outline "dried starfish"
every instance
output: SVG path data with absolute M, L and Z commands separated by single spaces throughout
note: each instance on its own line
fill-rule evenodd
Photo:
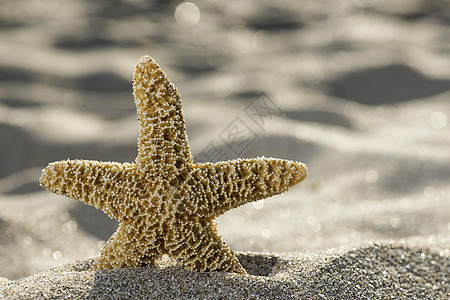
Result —
M 268 158 L 239 159 L 215 163 L 193 163 L 186 132 L 180 94 L 153 59 L 145 55 L 138 62 L 134 70 L 133 88 L 140 129 L 138 142 L 139 152 L 135 163 L 104 162 L 83 160 L 67 160 L 51 163 L 43 171 L 40 181 L 41 185 L 52 192 L 70 197 L 102 210 L 120 222 L 118 229 L 108 241 L 94 265 L 94 270 L 128 267 L 136 267 L 153 263 L 166 253 L 187 269 L 202 271 L 223 271 L 246 274 L 237 258 L 219 234 L 213 219 L 232 209 L 247 203 L 285 192 L 291 187 L 305 179 L 308 171 L 304 164 L 287 160 Z

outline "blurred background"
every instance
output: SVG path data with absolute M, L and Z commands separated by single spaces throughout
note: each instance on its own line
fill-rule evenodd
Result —
M 151 55 L 176 85 L 182 96 L 191 148 L 196 161 L 215 161 L 241 157 L 270 156 L 302 161 L 309 166 L 309 178 L 284 195 L 250 204 L 226 214 L 218 219 L 219 229 L 232 249 L 243 251 L 297 251 L 323 249 L 373 240 L 441 236 L 448 237 L 450 228 L 450 10 L 449 0 L 373 0 L 271 1 L 201 0 L 195 1 L 127 0 L 72 1 L 50 0 L 0 0 L 0 275 L 13 279 L 25 276 L 66 261 L 97 254 L 117 226 L 117 222 L 91 207 L 44 191 L 38 185 L 39 172 L 50 162 L 70 158 L 133 162 L 136 156 L 138 129 L 131 88 L 131 78 L 135 63 L 142 55 Z

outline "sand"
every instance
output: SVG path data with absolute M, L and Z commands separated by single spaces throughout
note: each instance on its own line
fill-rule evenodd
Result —
M 308 299 L 365 298 L 446 299 L 450 290 L 449 248 L 450 244 L 450 9 L 446 1 L 394 1 L 374 0 L 352 1 L 193 1 L 198 9 L 172 1 L 31 1 L 3 0 L 0 13 L 0 221 L 0 298 L 96 297 L 102 295 L 141 298 L 304 298 Z M 309 166 L 309 178 L 283 195 L 250 204 L 226 213 L 217 220 L 220 232 L 251 275 L 189 272 L 173 266 L 149 267 L 94 273 L 87 268 L 118 224 L 99 211 L 78 202 L 43 191 L 38 184 L 39 172 L 50 161 L 79 158 L 131 162 L 136 157 L 138 129 L 131 90 L 131 77 L 136 60 L 147 53 L 156 59 L 181 92 L 191 148 L 197 161 L 214 161 L 239 157 L 270 156 L 302 161 Z M 245 131 L 243 144 L 235 144 L 229 135 L 234 127 Z
M 0 294 L 4 297 L 14 296 L 22 299 L 37 297 L 79 297 L 96 299 L 100 298 L 167 299 L 181 298 L 190 299 L 293 299 L 297 298 L 316 299 L 444 299 L 448 294 L 449 251 L 434 245 L 433 250 L 429 248 L 432 243 L 448 244 L 448 240 L 429 240 L 415 240 L 414 244 L 394 243 L 372 243 L 356 248 L 304 254 L 278 254 L 238 253 L 239 258 L 249 275 L 242 275 L 214 272 L 193 272 L 174 267 L 159 268 L 154 266 L 135 269 L 123 269 L 94 272 L 88 270 L 93 260 L 83 260 L 57 267 L 27 278 L 4 284 L 4 289 Z M 419 246 L 424 242 L 428 244 L 426 248 Z

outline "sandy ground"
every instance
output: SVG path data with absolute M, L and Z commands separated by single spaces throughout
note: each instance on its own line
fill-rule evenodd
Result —
M 386 1 L 382 0 L 340 1 L 260 1 L 206 0 L 180 5 L 182 1 L 35 1 L 3 0 L 0 15 L 0 273 L 0 296 L 56 297 L 65 295 L 96 296 L 117 292 L 136 297 L 178 297 L 303 298 L 368 297 L 447 298 L 450 288 L 450 9 L 447 1 Z M 251 275 L 207 274 L 152 267 L 95 273 L 88 271 L 91 257 L 95 257 L 118 225 L 101 212 L 76 201 L 47 193 L 38 186 L 39 171 L 51 161 L 76 158 L 132 162 L 136 155 L 138 130 L 131 89 L 131 76 L 138 57 L 149 53 L 174 81 L 182 95 L 191 148 L 197 161 L 215 161 L 239 157 L 270 156 L 302 161 L 309 166 L 309 178 L 285 194 L 249 204 L 219 217 L 218 229 L 233 250 L 242 252 L 239 257 Z

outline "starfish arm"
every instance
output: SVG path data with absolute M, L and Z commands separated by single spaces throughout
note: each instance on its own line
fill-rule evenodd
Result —
M 173 235 L 171 239 L 174 240 L 171 244 L 166 244 L 169 254 L 177 259 L 178 263 L 188 269 L 199 271 L 216 271 L 231 272 L 241 274 L 246 274 L 246 272 L 240 264 L 237 258 L 227 244 L 223 240 L 216 228 L 216 226 L 212 219 L 205 219 L 199 222 L 191 223 L 187 232 Z
M 201 198 L 195 197 L 192 201 L 201 202 L 193 204 L 197 207 L 197 215 L 212 216 L 219 216 L 231 209 L 236 208 L 247 203 L 255 201 L 286 192 L 291 187 L 304 180 L 307 176 L 307 169 L 305 165 L 301 163 L 287 160 L 272 158 L 254 158 L 252 159 L 241 159 L 225 162 L 220 162 L 212 164 L 201 164 L 195 165 L 195 170 L 191 173 L 197 183 L 197 188 L 204 190 L 206 197 Z
M 144 56 L 138 62 L 135 68 L 133 80 L 133 90 L 140 128 L 140 134 L 138 143 L 139 151 L 136 161 L 139 168 L 143 171 L 162 174 L 175 174 L 177 170 L 183 165 L 192 164 L 192 158 L 187 137 L 181 99 L 176 87 L 170 81 L 165 74 L 153 59 L 148 56 Z
M 144 248 L 140 243 L 136 243 L 138 240 L 142 242 L 142 239 L 134 238 L 132 234 L 134 228 L 130 227 L 132 223 L 131 221 L 126 221 L 121 223 L 116 231 L 110 238 L 105 246 L 102 250 L 100 257 L 95 262 L 93 268 L 95 270 L 99 270 L 120 268 L 139 267 L 148 264 L 153 264 L 160 255 L 158 249 L 155 247 L 151 247 L 151 244 L 146 244 Z M 146 250 L 143 252 L 139 250 Z
M 137 188 L 140 180 L 131 175 L 136 166 L 132 164 L 123 164 L 111 162 L 104 162 L 81 160 L 64 160 L 49 164 L 42 172 L 40 180 L 41 186 L 57 194 L 67 196 L 103 210 L 112 218 L 120 220 L 126 215 L 130 213 L 132 208 L 133 186 Z

